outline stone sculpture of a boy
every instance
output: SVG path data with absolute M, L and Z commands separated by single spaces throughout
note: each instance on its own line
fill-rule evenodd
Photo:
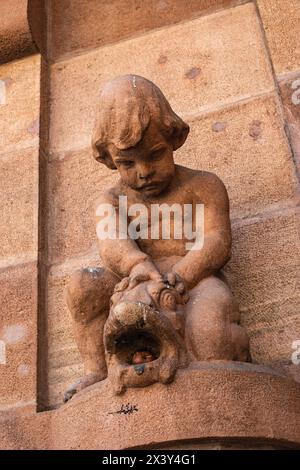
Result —
M 134 289 L 139 283 L 148 281 L 162 286 L 167 284 L 178 293 L 178 303 L 184 305 L 185 319 L 185 344 L 191 361 L 224 360 L 237 360 L 244 361 L 248 359 L 248 339 L 244 330 L 239 324 L 239 311 L 231 293 L 219 271 L 230 258 L 231 246 L 231 234 L 228 197 L 224 184 L 217 176 L 209 172 L 190 169 L 174 163 L 173 153 L 184 144 L 189 132 L 189 126 L 174 112 L 158 87 L 148 80 L 136 75 L 126 75 L 114 79 L 105 86 L 101 94 L 92 145 L 95 159 L 119 173 L 120 178 L 116 185 L 105 192 L 97 204 L 111 204 L 119 216 L 119 195 L 127 197 L 128 208 L 134 204 L 142 204 L 149 208 L 152 204 L 183 205 L 189 204 L 194 206 L 199 203 L 204 205 L 204 235 L 203 246 L 199 249 L 186 249 L 187 241 L 184 237 L 165 239 L 161 236 L 156 240 L 150 237 L 142 239 L 99 239 L 100 252 L 103 268 L 87 268 L 75 273 L 71 279 L 67 292 L 67 303 L 74 320 L 75 336 L 85 367 L 85 375 L 67 391 L 67 398 L 83 388 L 107 377 L 107 370 L 103 340 L 103 330 L 109 311 L 111 298 L 118 283 L 117 291 Z

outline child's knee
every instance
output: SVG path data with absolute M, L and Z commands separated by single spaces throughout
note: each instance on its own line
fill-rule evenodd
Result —
M 110 297 L 112 295 L 114 287 L 118 279 L 111 273 L 104 268 L 84 268 L 73 273 L 67 286 L 66 291 L 66 301 L 69 309 L 75 321 L 86 323 L 100 315 L 108 313 Z
M 89 293 L 98 287 L 99 281 L 103 275 L 102 271 L 99 271 L 98 268 L 83 268 L 74 272 L 71 276 L 68 284 L 66 289 L 67 299 L 69 298 L 72 302 L 77 301 L 83 297 L 86 297 L 88 293 Z
M 220 320 L 233 322 L 238 322 L 240 318 L 239 310 L 238 305 L 231 291 L 227 285 L 223 281 L 216 277 L 212 277 L 208 278 L 206 283 L 203 287 L 203 297 L 206 299 L 207 305 L 211 312 L 211 314 Z

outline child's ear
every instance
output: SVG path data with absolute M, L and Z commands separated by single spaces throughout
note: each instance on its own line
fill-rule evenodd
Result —
M 98 162 L 102 163 L 108 167 L 109 169 L 116 170 L 117 168 L 113 162 L 113 161 L 109 154 L 106 153 L 106 154 L 99 156 L 95 158 Z
M 172 130 L 170 137 L 169 137 L 173 145 L 173 149 L 174 151 L 181 147 L 184 143 L 188 135 L 190 129 L 188 125 L 182 121 L 182 124 L 178 126 L 175 125 Z
M 116 170 L 117 168 L 114 163 L 109 153 L 105 148 L 103 145 L 99 144 L 98 145 L 97 142 L 93 145 L 93 156 L 95 160 L 105 165 L 110 169 Z

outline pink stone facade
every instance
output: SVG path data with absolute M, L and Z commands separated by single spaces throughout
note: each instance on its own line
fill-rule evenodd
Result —
M 37 1 L 29 2 L 28 17 L 25 6 L 16 12 L 16 23 L 11 20 L 4 0 L 0 24 L 0 44 L 4 51 L 0 61 L 0 190 L 2 203 L 0 209 L 0 346 L 0 448 L 44 448 L 63 447 L 62 440 L 71 419 L 83 420 L 82 406 L 89 392 L 60 410 L 64 388 L 82 374 L 82 363 L 71 332 L 71 320 L 64 301 L 64 288 L 74 269 L 91 265 L 100 266 L 94 225 L 93 202 L 117 177 L 92 159 L 90 143 L 96 100 L 104 83 L 118 75 L 129 73 L 145 76 L 161 88 L 175 111 L 190 125 L 191 131 L 185 146 L 174 154 L 177 163 L 214 172 L 224 181 L 229 193 L 233 234 L 233 256 L 224 270 L 241 309 L 242 323 L 249 335 L 252 358 L 255 365 L 271 367 L 275 374 L 286 375 L 287 396 L 283 397 L 285 384 L 278 378 L 270 378 L 275 395 L 300 407 L 300 366 L 293 359 L 297 340 L 300 345 L 299 241 L 300 115 L 300 4 L 298 0 L 259 0 L 255 1 L 205 0 L 185 2 L 178 0 L 138 0 L 107 2 L 100 16 L 96 0 L 73 0 L 62 14 L 60 1 L 53 0 L 50 8 L 37 8 Z M 194 436 L 173 431 L 170 435 L 156 433 L 154 441 L 162 448 L 182 448 L 184 439 L 195 439 L 201 449 L 201 438 L 235 438 L 237 449 L 249 435 L 240 419 L 231 431 L 226 424 L 209 436 L 204 421 Z M 107 434 L 98 439 L 100 448 L 147 446 L 152 441 L 147 431 L 137 443 L 130 434 L 134 428 L 132 422 L 127 429 L 128 436 L 114 445 Z M 300 444 L 300 425 L 290 409 L 290 423 L 283 423 L 275 439 Z M 252 438 L 258 437 L 261 423 L 252 419 L 249 407 L 245 421 L 253 430 Z M 155 393 L 166 394 L 156 385 L 142 390 L 148 407 Z M 27 439 L 9 438 L 10 426 L 26 429 Z M 262 401 L 267 394 L 267 382 L 254 377 Z M 92 440 L 80 443 L 75 438 L 65 446 L 96 448 Z M 249 384 L 249 372 L 240 371 L 238 380 Z M 279 404 L 268 402 L 268 409 L 278 415 Z M 94 389 L 91 398 L 91 410 L 98 404 Z M 272 449 L 272 437 L 265 428 L 265 437 Z M 170 390 L 180 401 L 180 393 L 175 390 L 176 381 Z M 60 430 L 54 441 L 50 427 Z M 47 39 L 44 34 L 45 28 L 53 28 Z M 102 383 L 105 401 L 110 396 Z M 226 372 L 228 380 L 231 388 L 232 372 Z M 197 388 L 195 379 L 191 379 L 191 389 Z

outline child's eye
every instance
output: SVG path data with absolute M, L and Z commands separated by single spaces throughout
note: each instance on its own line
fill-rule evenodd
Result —
M 132 161 L 122 161 L 121 164 L 123 166 L 126 168 L 131 168 L 134 164 L 134 162 Z

